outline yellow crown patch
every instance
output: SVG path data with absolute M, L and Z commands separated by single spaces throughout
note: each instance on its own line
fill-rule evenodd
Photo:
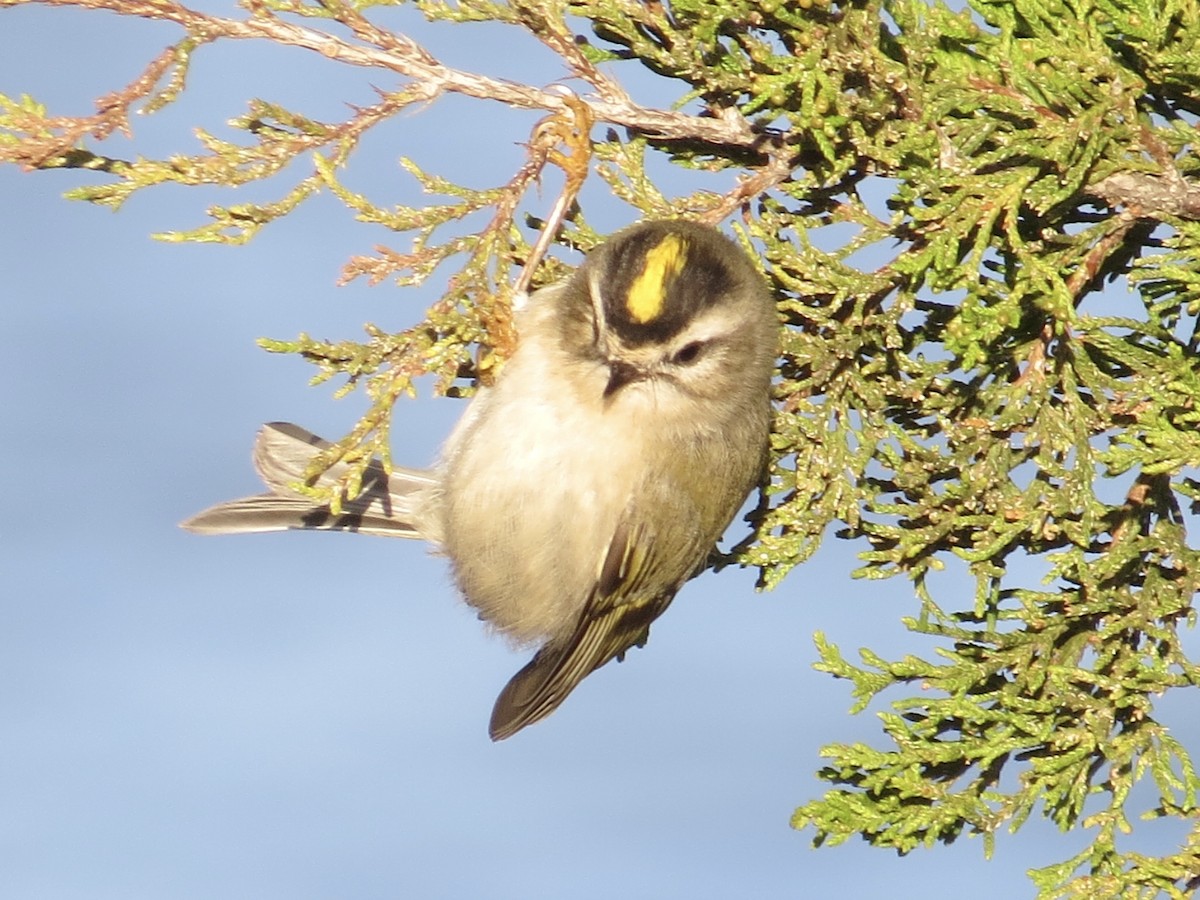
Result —
M 669 282 L 678 276 L 685 264 L 687 256 L 686 242 L 679 234 L 669 234 L 647 252 L 643 268 L 630 287 L 626 300 L 626 308 L 631 318 L 641 325 L 658 318 L 662 311 Z

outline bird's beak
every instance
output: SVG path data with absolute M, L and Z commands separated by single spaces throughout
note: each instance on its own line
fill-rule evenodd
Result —
M 644 377 L 645 373 L 639 368 L 629 363 L 613 360 L 608 363 L 610 377 L 604 391 L 604 399 L 609 399 L 625 386 Z

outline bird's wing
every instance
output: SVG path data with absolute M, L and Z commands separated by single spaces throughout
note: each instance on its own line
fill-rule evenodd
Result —
M 685 561 L 662 557 L 661 544 L 646 524 L 624 523 L 618 528 L 599 567 L 598 579 L 573 634 L 564 642 L 547 644 L 507 684 L 496 701 L 488 730 L 493 741 L 504 739 L 553 712 L 586 676 L 612 659 L 621 657 L 630 647 L 643 645 L 648 636 L 650 624 L 668 607 L 681 584 L 691 572 Z M 677 578 L 675 570 L 687 570 Z

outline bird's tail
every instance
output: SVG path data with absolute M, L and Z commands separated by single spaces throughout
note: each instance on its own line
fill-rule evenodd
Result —
M 434 524 L 422 521 L 428 494 L 436 488 L 436 479 L 425 470 L 394 468 L 390 474 L 375 460 L 364 472 L 361 495 L 343 504 L 339 513 L 334 514 L 329 506 L 319 504 L 292 489 L 292 485 L 303 480 L 309 463 L 315 455 L 331 444 L 295 424 L 278 422 L 265 424 L 256 437 L 253 454 L 254 466 L 270 492 L 218 504 L 184 521 L 181 526 L 193 532 L 209 534 L 267 532 L 294 529 L 351 531 L 395 537 L 421 538 L 436 541 L 437 535 L 429 533 Z M 347 465 L 339 462 L 319 477 L 318 485 L 332 485 L 346 472 Z

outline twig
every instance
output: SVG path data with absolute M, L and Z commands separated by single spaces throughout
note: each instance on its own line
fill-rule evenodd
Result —
M 782 148 L 774 147 L 768 155 L 768 163 L 749 177 L 740 177 L 737 186 L 731 191 L 723 196 L 719 203 L 700 217 L 704 221 L 715 224 L 734 212 L 750 200 L 762 194 L 786 180 L 792 172 L 792 164 L 791 157 L 783 152 Z
M 437 61 L 426 49 L 405 35 L 375 28 L 357 13 L 344 19 L 362 40 L 373 45 L 353 43 L 313 28 L 283 21 L 264 8 L 251 19 L 240 20 L 205 14 L 171 0 L 27 0 L 47 5 L 109 10 L 118 14 L 176 22 L 198 40 L 209 42 L 215 39 L 265 39 L 318 52 L 327 58 L 358 66 L 386 69 L 444 91 L 500 102 L 513 107 L 568 112 L 568 102 L 556 91 L 489 77 L 449 67 Z M 593 118 L 667 140 L 688 140 L 740 148 L 757 147 L 763 139 L 740 114 L 709 118 L 639 106 L 624 93 L 592 74 L 592 81 L 602 94 L 587 101 Z M 344 7 L 337 4 L 337 16 L 342 19 Z M 12 5 L 12 0 L 0 0 L 0 6 Z
M 37 121 L 38 135 L 9 145 L 0 145 L 0 161 L 14 162 L 29 168 L 38 168 L 54 157 L 61 156 L 74 149 L 86 134 L 101 140 L 118 130 L 128 134 L 128 110 L 133 103 L 149 95 L 176 59 L 179 48 L 178 44 L 168 47 L 152 60 L 140 74 L 124 88 L 102 96 L 96 102 L 98 112 L 93 116 L 59 117 Z
M 1111 206 L 1124 206 L 1138 217 L 1158 219 L 1171 216 L 1192 220 L 1200 219 L 1200 187 L 1183 179 L 1172 165 L 1163 176 L 1140 172 L 1119 172 L 1109 176 L 1088 188 L 1088 193 L 1103 200 Z
M 521 303 L 532 281 L 534 273 L 581 188 L 588 174 L 591 152 L 590 130 L 593 123 L 589 106 L 572 93 L 564 90 L 564 100 L 568 103 L 569 116 L 553 115 L 541 121 L 535 126 L 530 144 L 530 163 L 536 166 L 539 173 L 548 160 L 563 168 L 566 182 L 549 214 L 513 288 L 514 303 Z M 564 144 L 569 152 L 565 153 L 558 149 L 558 144 Z

